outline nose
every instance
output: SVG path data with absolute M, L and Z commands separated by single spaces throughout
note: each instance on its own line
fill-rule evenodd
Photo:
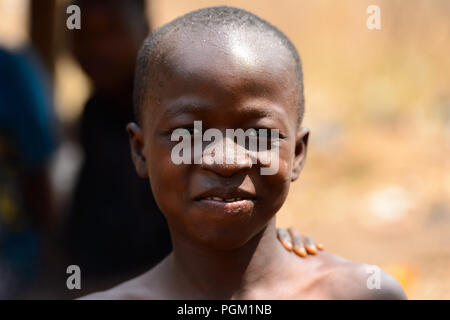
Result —
M 242 146 L 234 142 L 233 139 L 225 138 L 221 142 L 208 145 L 203 152 L 201 164 L 202 169 L 210 171 L 222 176 L 227 177 L 232 176 L 238 173 L 252 168 L 252 160 L 244 146 Z

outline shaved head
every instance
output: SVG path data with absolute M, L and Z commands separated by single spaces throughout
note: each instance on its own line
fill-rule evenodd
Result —
M 157 88 L 163 85 L 162 77 L 166 75 L 163 67 L 170 67 L 175 58 L 178 63 L 182 58 L 182 49 L 189 45 L 190 50 L 197 49 L 199 55 L 198 60 L 198 68 L 200 68 L 204 59 L 226 58 L 233 56 L 233 63 L 237 68 L 257 63 L 261 64 L 270 65 L 274 68 L 288 68 L 292 79 L 290 87 L 285 90 L 295 90 L 295 103 L 298 124 L 302 122 L 304 111 L 304 101 L 302 68 L 299 55 L 295 47 L 286 35 L 270 23 L 243 9 L 222 6 L 197 10 L 180 17 L 165 25 L 154 32 L 147 38 L 139 51 L 136 68 L 134 95 L 134 103 L 137 120 L 141 119 L 142 107 L 149 98 L 157 96 Z M 217 46 L 217 56 L 204 56 L 202 50 L 203 46 Z M 190 64 L 194 63 L 190 59 Z

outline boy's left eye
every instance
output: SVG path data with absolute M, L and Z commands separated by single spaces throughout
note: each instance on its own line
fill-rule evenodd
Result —
M 255 128 L 257 129 L 252 130 L 252 137 L 262 138 L 266 138 L 269 140 L 273 140 L 284 139 L 285 137 L 280 131 L 279 129 L 259 128 Z
M 279 145 L 280 141 L 286 138 L 282 133 L 280 133 L 279 129 L 259 128 L 251 128 L 246 130 L 246 135 L 248 138 L 245 143 L 246 148 L 249 149 L 252 143 L 257 143 L 258 148 L 264 146 L 269 150 Z

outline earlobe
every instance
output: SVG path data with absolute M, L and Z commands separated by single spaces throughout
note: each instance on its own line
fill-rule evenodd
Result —
M 144 143 L 143 134 L 141 128 L 135 123 L 129 123 L 126 128 L 129 136 L 131 154 L 132 158 L 134 164 L 138 175 L 143 178 L 147 178 L 148 176 L 147 168 L 146 163 L 146 158 L 144 154 Z
M 296 136 L 295 155 L 294 161 L 292 169 L 291 181 L 295 181 L 299 177 L 300 173 L 303 168 L 306 158 L 308 142 L 309 134 L 309 129 L 305 127 L 301 127 L 298 131 Z

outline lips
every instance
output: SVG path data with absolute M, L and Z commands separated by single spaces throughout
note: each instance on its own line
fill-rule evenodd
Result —
M 243 200 L 241 199 L 255 200 L 256 196 L 254 192 L 242 188 L 236 187 L 215 187 L 202 191 L 197 193 L 197 194 L 193 199 L 198 200 L 206 199 L 218 201 L 234 201 L 237 199 Z
M 220 197 L 207 197 L 201 200 L 211 200 L 225 202 L 233 202 L 242 200 L 244 199 L 240 197 L 232 198 L 225 199 Z
M 254 193 L 241 189 L 234 189 L 212 188 L 200 194 L 199 196 L 195 197 L 195 202 L 204 209 L 212 213 L 231 216 L 242 215 L 249 215 L 253 210 L 256 200 Z

